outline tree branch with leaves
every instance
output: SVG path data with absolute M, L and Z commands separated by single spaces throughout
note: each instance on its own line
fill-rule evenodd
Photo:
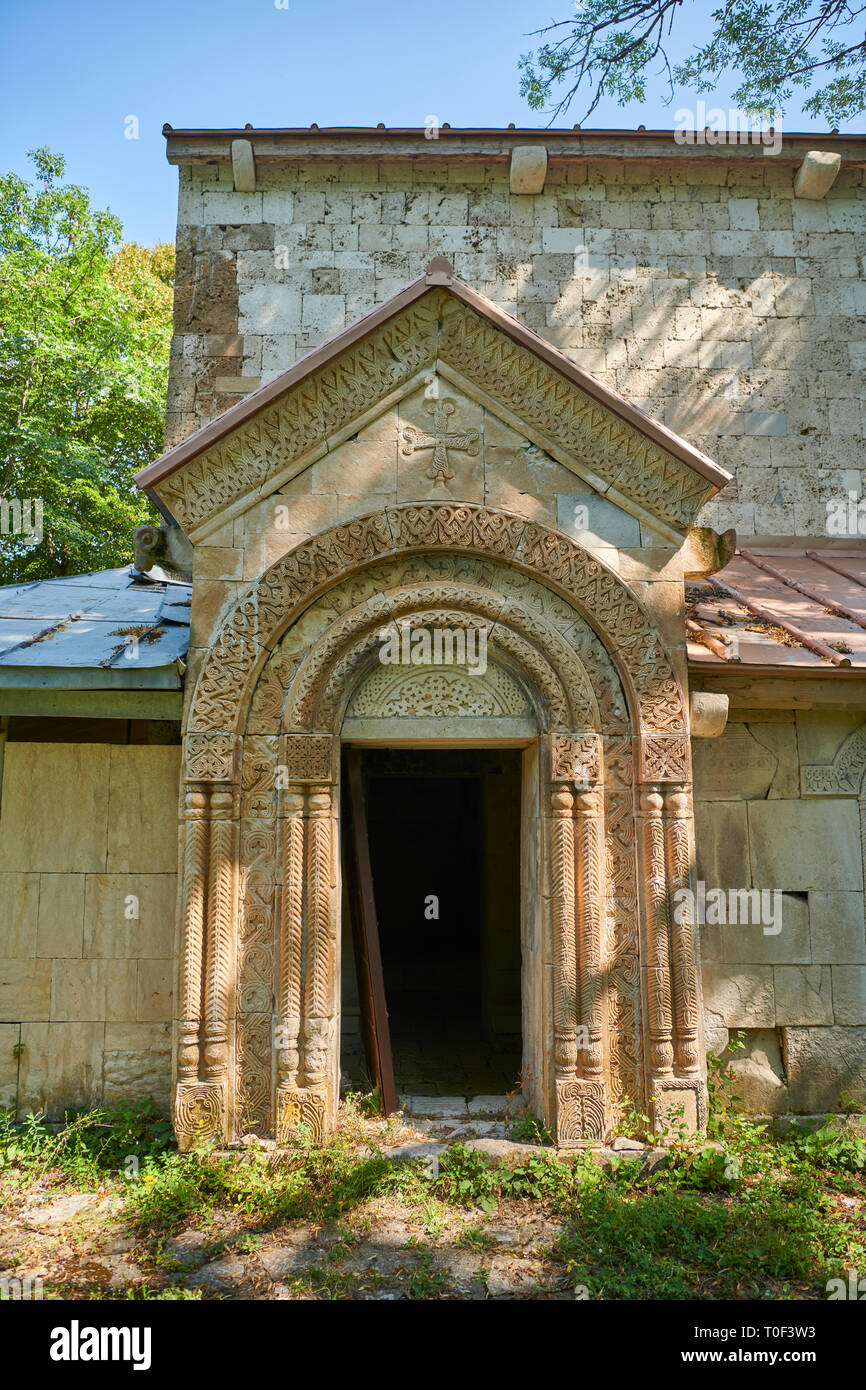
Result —
M 676 34 L 676 22 L 695 0 L 585 0 L 572 18 L 553 22 L 532 34 L 544 40 L 536 50 L 520 58 L 521 92 L 533 109 L 549 111 L 552 120 L 563 114 L 579 96 L 587 98 L 581 119 L 585 121 L 606 97 L 622 105 L 646 99 L 648 77 L 665 74 L 670 101 L 677 85 L 700 93 L 716 90 L 723 75 L 733 73 L 739 82 L 731 98 L 743 112 L 769 119 L 781 116 L 794 97 L 808 94 L 802 109 L 834 128 L 866 108 L 866 39 L 862 19 L 866 6 L 842 0 L 732 0 L 710 13 L 707 36 L 683 62 L 672 61 L 668 51 Z

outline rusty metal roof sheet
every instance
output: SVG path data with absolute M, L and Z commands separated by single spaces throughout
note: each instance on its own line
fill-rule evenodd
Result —
M 189 647 L 191 584 L 174 580 L 158 568 L 145 575 L 129 566 L 119 569 L 0 587 L 0 686 L 50 684 L 61 688 L 94 683 L 92 673 L 100 672 L 100 684 L 136 688 L 155 685 L 181 687 L 181 666 Z
M 711 578 L 686 581 L 687 646 L 691 669 L 775 667 L 779 674 L 866 669 L 866 548 L 841 549 L 805 539 L 801 544 L 780 547 L 764 544 L 742 545 L 725 569 Z

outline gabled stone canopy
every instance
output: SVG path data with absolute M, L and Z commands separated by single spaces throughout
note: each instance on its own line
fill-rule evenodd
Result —
M 678 544 L 706 500 L 729 480 L 729 475 L 692 446 L 643 413 L 452 274 L 447 261 L 432 261 L 427 274 L 183 442 L 137 476 L 140 487 L 151 489 L 195 542 L 285 485 L 399 401 L 438 377 L 513 426 L 602 496 Z M 450 498 L 447 476 L 432 467 L 424 474 L 437 488 L 423 484 L 417 500 Z M 460 431 L 460 422 L 439 420 L 431 429 Z

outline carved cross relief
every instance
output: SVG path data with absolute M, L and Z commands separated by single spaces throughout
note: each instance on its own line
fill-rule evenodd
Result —
M 433 418 L 433 433 L 426 433 L 411 426 L 404 427 L 401 432 L 403 440 L 402 453 L 407 457 L 420 450 L 433 449 L 433 457 L 426 475 L 433 480 L 444 484 L 455 476 L 448 457 L 448 449 L 468 452 L 470 457 L 477 457 L 479 450 L 480 434 L 477 428 L 453 431 L 447 427 L 456 410 L 456 402 L 453 398 L 430 399 L 425 402 L 426 408 Z

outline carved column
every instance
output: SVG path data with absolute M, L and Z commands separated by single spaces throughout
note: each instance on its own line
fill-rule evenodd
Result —
M 284 759 L 290 788 L 284 801 L 283 834 L 283 901 L 280 944 L 279 1013 L 282 1035 L 278 1054 L 277 1141 L 285 1145 L 296 1139 L 301 1124 L 317 1140 L 334 1125 L 338 1100 L 339 1062 L 337 1054 L 338 929 L 336 851 L 335 786 L 333 778 L 334 739 L 328 734 L 286 734 Z
M 603 801 L 599 786 L 599 748 L 596 734 L 571 736 L 553 735 L 551 765 L 551 891 L 554 949 L 554 1009 L 557 1118 L 557 1140 L 562 1147 L 604 1142 L 606 1115 L 604 1070 L 602 965 L 604 921 Z
M 643 854 L 643 883 L 645 903 L 646 957 L 645 971 L 650 1075 L 654 1079 L 673 1075 L 672 1011 L 670 977 L 669 927 L 664 832 L 662 817 L 664 799 L 658 786 L 643 787 L 640 802 Z
M 179 948 L 178 1002 L 179 1010 L 177 1066 L 177 1080 L 179 1089 L 198 1080 L 201 1056 L 202 995 L 207 879 L 208 835 L 207 815 L 208 795 L 206 787 L 189 785 L 185 797 L 185 820 L 181 907 L 181 937 Z
M 685 739 L 664 739 L 665 757 L 659 761 L 651 747 L 657 779 L 643 784 L 640 801 L 643 852 L 646 946 L 645 991 L 649 1040 L 649 1088 L 656 1131 L 683 1126 L 694 1131 L 706 1123 L 706 1095 L 701 1053 L 700 990 L 696 972 L 693 916 L 687 894 L 673 895 L 691 886 L 692 842 L 692 812 L 688 768 L 688 752 Z
M 668 791 L 665 801 L 666 849 L 669 893 L 675 905 L 671 917 L 671 959 L 674 1011 L 675 1061 L 677 1073 L 699 1075 L 701 1071 L 700 1026 L 700 1008 L 695 959 L 694 916 L 692 909 L 692 812 L 690 791 L 687 786 L 680 786 Z
M 228 1138 L 230 1098 L 229 1087 L 232 974 L 236 925 L 237 814 L 235 738 L 231 735 L 188 735 L 186 747 L 187 794 L 185 801 L 185 818 L 178 1040 L 178 1067 L 174 1111 L 179 1146 L 185 1150 L 201 1140 Z
M 279 938 L 279 968 L 277 1014 L 277 1061 L 278 1085 L 281 1095 L 297 1087 L 300 1057 L 301 997 L 303 942 L 304 852 L 305 829 L 304 825 L 305 795 L 303 786 L 294 786 L 287 789 L 283 798 L 283 818 L 281 824 L 282 887 Z

